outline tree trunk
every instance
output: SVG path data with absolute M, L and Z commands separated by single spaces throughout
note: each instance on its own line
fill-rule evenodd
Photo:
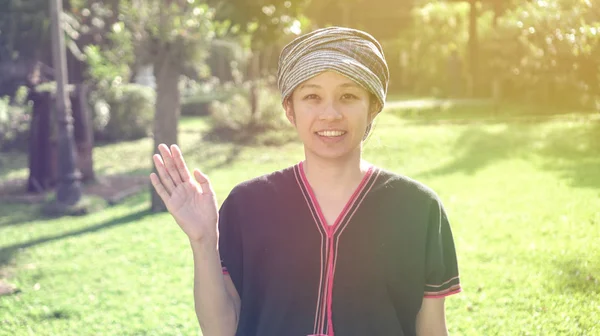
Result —
M 85 84 L 78 84 L 71 96 L 71 100 L 73 109 L 74 137 L 77 154 L 77 167 L 81 173 L 82 182 L 92 182 L 96 180 L 93 165 L 93 130 L 87 95 L 88 89 Z
M 47 190 L 51 188 L 55 181 L 56 175 L 56 169 L 51 164 L 51 158 L 53 151 L 51 139 L 51 128 L 53 125 L 51 115 L 53 101 L 49 92 L 36 92 L 33 87 L 29 94 L 29 99 L 33 101 L 32 114 L 30 125 L 30 139 L 28 148 L 29 156 L 29 174 L 27 186 L 27 192 L 39 193 Z
M 171 58 L 172 52 L 164 45 L 163 50 L 159 51 L 159 55 L 154 65 L 154 72 L 156 79 L 156 97 L 154 123 L 154 154 L 158 153 L 158 145 L 163 143 L 169 146 L 178 142 L 178 121 L 180 113 L 180 96 L 178 82 L 181 69 L 179 65 Z M 166 211 L 166 207 L 151 185 L 151 211 L 158 212 Z M 157 173 L 155 167 L 153 172 Z
M 249 93 L 251 109 L 251 115 L 250 126 L 253 126 L 255 121 L 258 119 L 259 90 L 257 82 L 259 78 L 260 64 L 260 52 L 256 49 L 251 57 L 248 71 L 248 75 L 250 83 Z
M 478 14 L 477 7 L 479 0 L 469 0 L 470 5 L 469 20 L 469 39 L 468 43 L 469 49 L 469 68 L 470 82 L 469 94 L 472 96 L 476 95 L 479 91 L 479 61 L 478 52 L 479 48 L 478 37 L 477 22 Z

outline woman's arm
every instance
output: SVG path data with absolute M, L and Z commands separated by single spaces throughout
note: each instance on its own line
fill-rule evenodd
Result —
M 446 324 L 445 313 L 445 299 L 443 298 L 423 298 L 422 305 L 417 317 L 416 326 L 417 336 L 447 336 L 448 332 Z
M 219 255 L 216 244 L 211 244 L 192 242 L 191 244 L 193 253 L 194 263 L 194 293 L 195 309 L 198 320 L 204 336 L 234 336 L 236 332 L 241 304 L 240 297 L 229 275 L 223 275 Z

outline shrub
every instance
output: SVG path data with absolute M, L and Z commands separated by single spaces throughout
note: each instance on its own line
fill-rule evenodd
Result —
M 216 101 L 211 104 L 211 113 L 213 124 L 213 128 L 212 133 L 217 137 L 239 142 L 258 144 L 275 145 L 287 142 L 295 137 L 295 133 L 286 118 L 283 108 L 279 99 L 279 93 L 274 89 L 263 82 L 258 82 L 258 107 L 256 113 L 252 115 L 250 100 L 248 94 L 235 93 L 228 101 L 222 102 Z
M 31 105 L 27 104 L 23 101 L 17 102 L 17 105 L 10 105 L 8 96 L 0 99 L 0 151 L 10 150 L 11 149 L 26 150 L 28 143 L 28 139 L 31 114 Z
M 151 88 L 136 84 L 122 84 L 111 86 L 108 90 L 96 92 L 92 99 L 96 139 L 103 141 L 114 141 L 133 140 L 145 137 L 151 135 L 154 115 L 155 91 Z
M 232 98 L 233 93 L 223 92 L 215 92 L 217 93 L 200 94 L 188 97 L 182 99 L 181 110 L 181 115 L 186 116 L 205 116 L 210 115 L 210 104 L 216 101 L 222 102 Z
M 235 94 L 232 98 L 225 102 L 216 101 L 211 104 L 211 114 L 213 118 L 213 128 L 219 130 L 224 130 L 241 131 L 249 125 L 251 115 L 250 111 L 251 107 L 247 97 L 241 94 Z
M 182 94 L 181 115 L 186 116 L 205 116 L 210 115 L 210 104 L 215 101 L 223 102 L 230 99 L 239 89 L 230 83 L 221 84 L 218 78 L 213 77 L 208 80 L 200 83 L 187 79 L 182 81 L 182 86 L 181 90 Z

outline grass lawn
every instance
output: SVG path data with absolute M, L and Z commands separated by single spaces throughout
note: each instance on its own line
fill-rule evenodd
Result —
M 447 319 L 452 335 L 600 335 L 600 121 L 591 117 L 553 119 L 545 122 L 433 122 L 431 118 L 401 118 L 399 113 L 383 113 L 365 147 L 365 158 L 378 166 L 421 180 L 438 192 L 446 207 L 454 230 L 464 292 L 447 299 Z M 99 213 L 77 218 L 43 219 L 28 205 L 0 205 L 0 263 L 9 282 L 21 288 L 21 293 L 0 298 L 0 335 L 191 335 L 199 333 L 193 307 L 191 254 L 185 238 L 168 214 L 150 214 L 148 193 L 141 193 Z M 221 201 L 235 184 L 249 178 L 294 164 L 303 158 L 299 142 L 279 147 L 241 147 L 229 144 L 203 142 L 201 134 L 208 128 L 203 119 L 182 120 L 181 145 L 191 167 L 201 167 L 209 174 Z M 146 174 L 150 171 L 151 139 L 97 147 L 94 153 L 97 172 L 101 174 L 123 173 Z M 0 181 L 26 176 L 26 160 L 23 155 L 11 154 L 10 165 L 0 175 Z

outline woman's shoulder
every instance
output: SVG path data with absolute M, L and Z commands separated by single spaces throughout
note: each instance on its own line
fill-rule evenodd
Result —
M 264 200 L 265 199 L 289 188 L 289 187 L 295 179 L 295 174 L 294 172 L 295 166 L 291 166 L 286 168 L 258 176 L 244 181 L 236 185 L 232 190 L 229 197 L 259 197 Z
M 422 198 L 432 200 L 439 200 L 439 196 L 433 188 L 423 182 L 412 177 L 381 168 L 377 168 L 378 176 L 377 175 L 379 188 L 381 188 L 387 192 L 398 194 L 397 196 Z

